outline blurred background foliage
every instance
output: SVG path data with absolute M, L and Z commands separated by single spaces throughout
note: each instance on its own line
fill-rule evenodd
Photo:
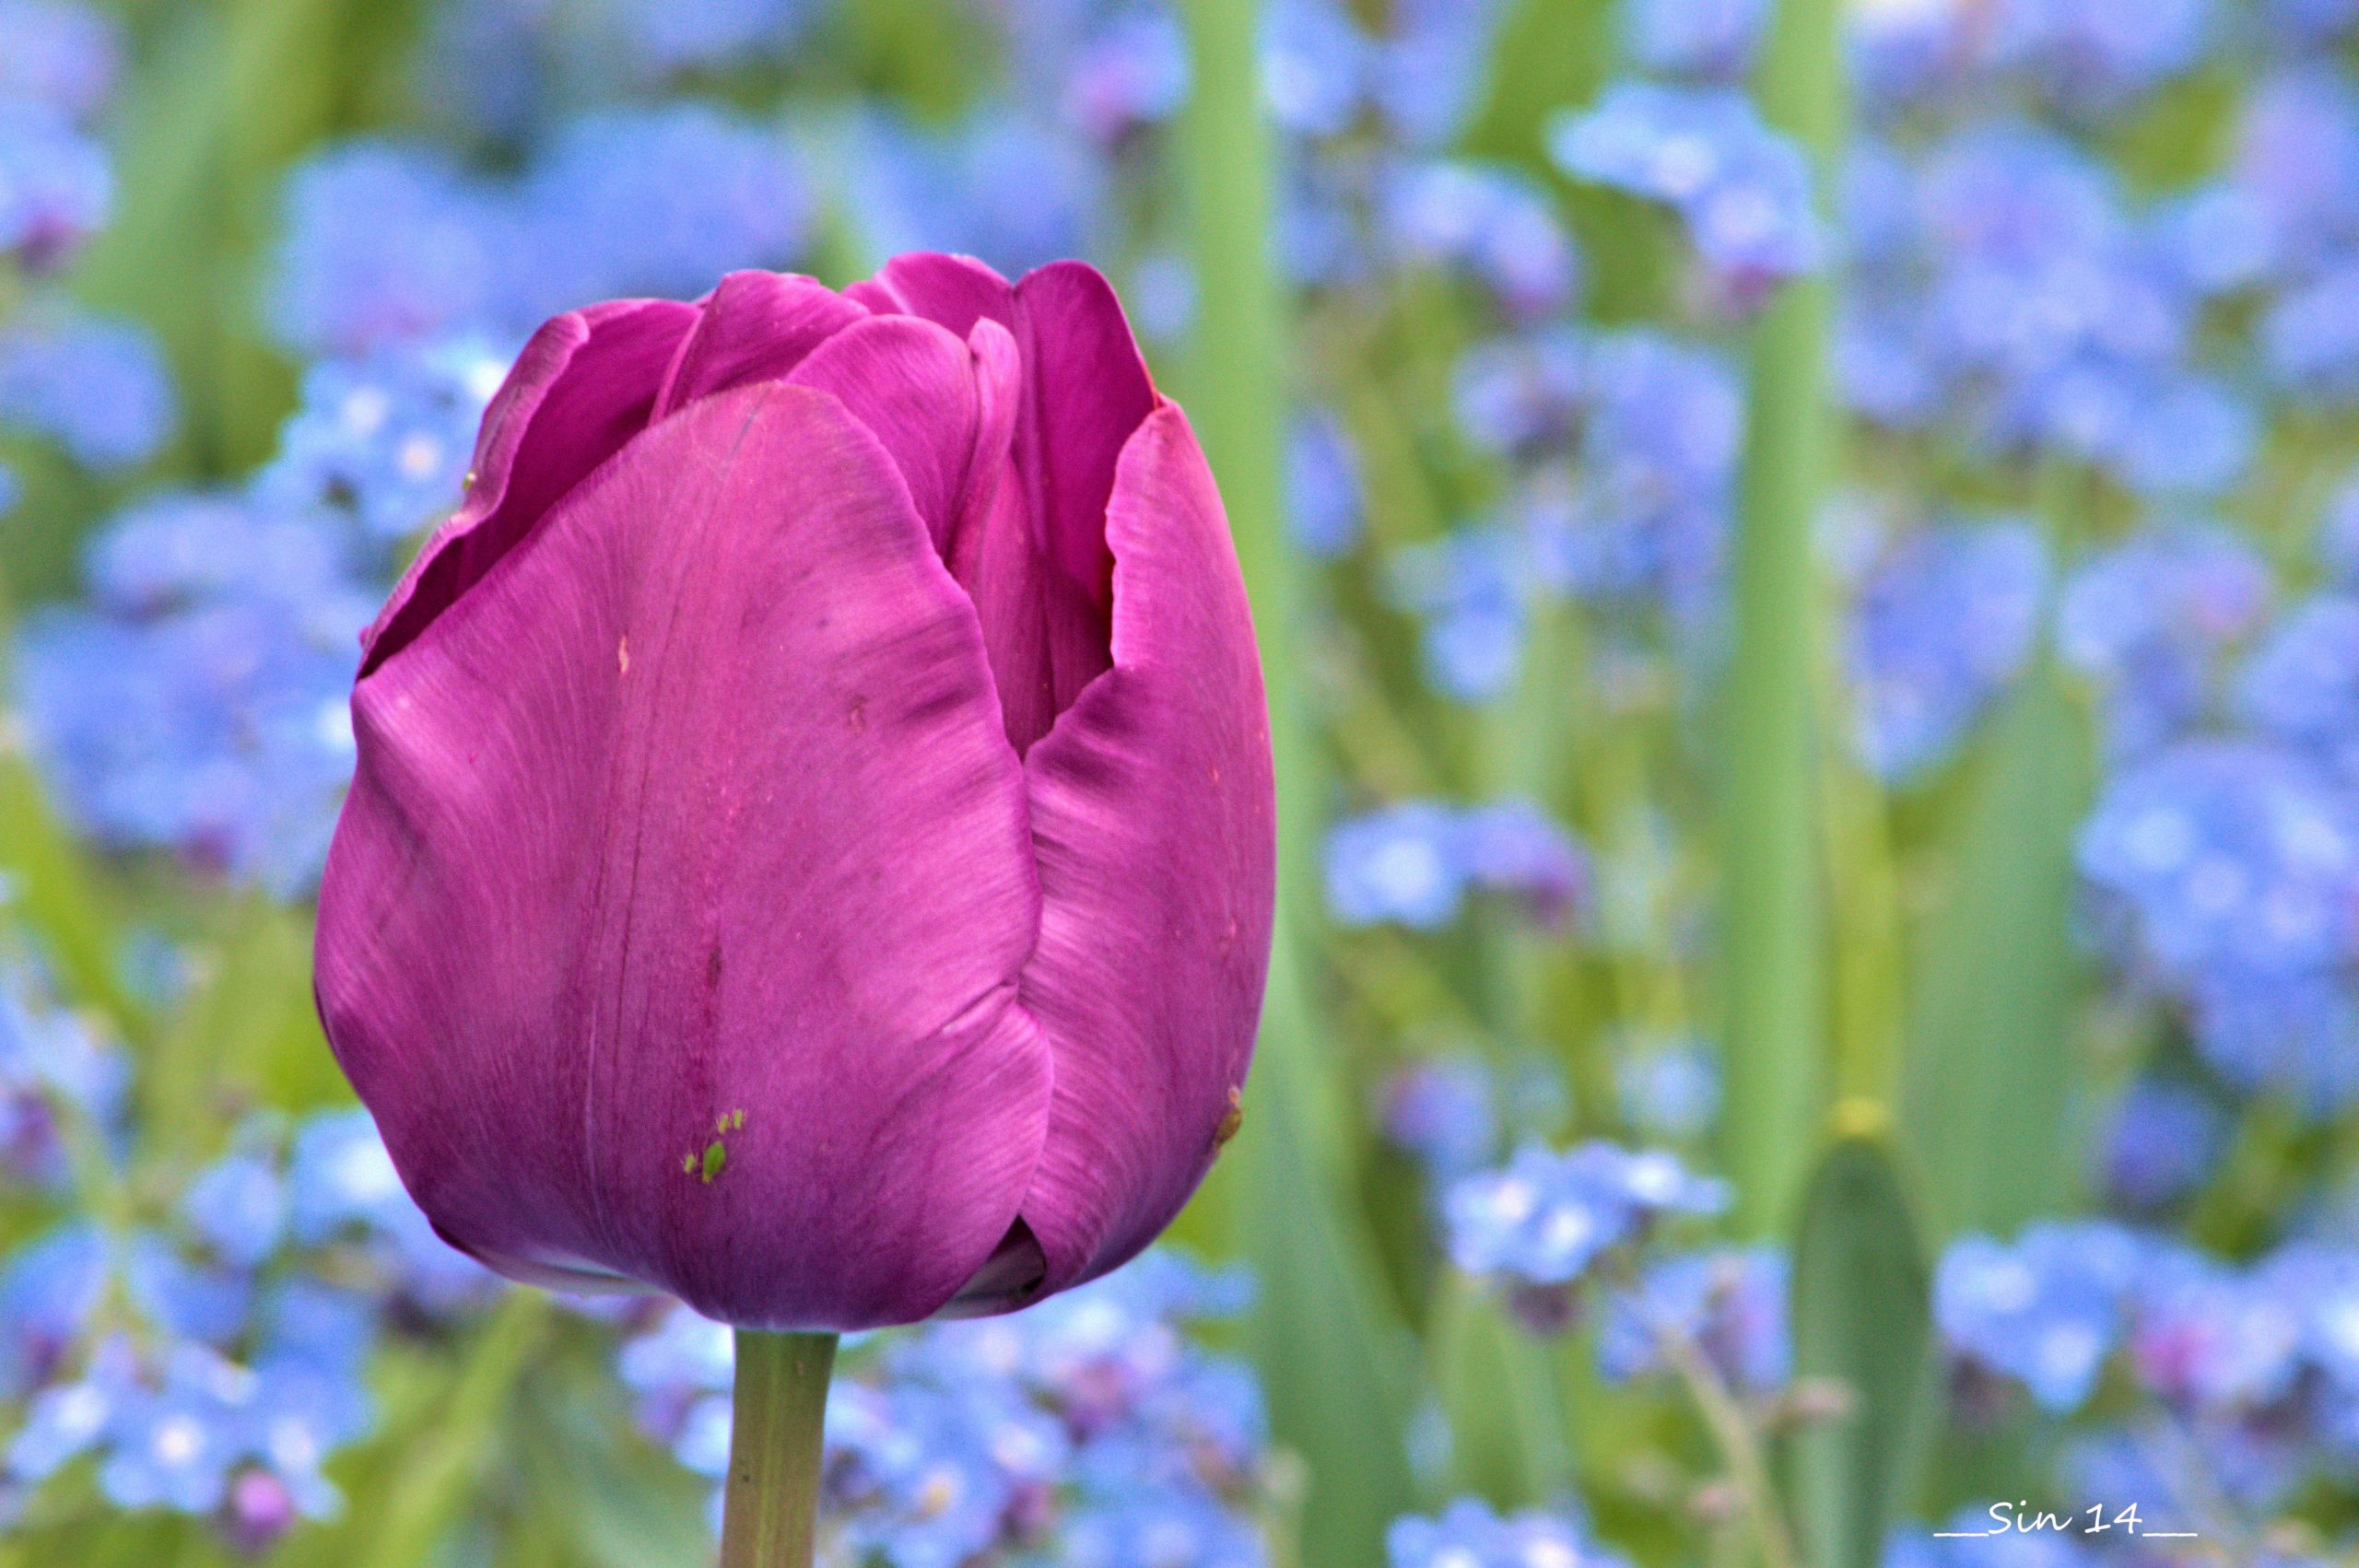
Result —
M 464 475 L 482 404 L 537 320 L 602 296 L 699 293 L 733 267 L 792 267 L 840 286 L 905 248 L 970 251 L 1009 273 L 1072 253 L 1105 267 L 1220 472 L 1264 639 L 1283 790 L 1283 923 L 1245 1127 L 1167 1246 L 1100 1284 L 1007 1320 L 884 1333 L 850 1347 L 830 1411 L 829 1562 L 1568 1568 L 1596 1563 L 2016 1568 L 2359 1562 L 2359 1202 L 2350 1136 L 2359 1071 L 2359 3 L 2350 0 L 0 0 L 0 1563 L 651 1564 L 703 1561 L 728 1427 L 728 1336 L 660 1302 L 576 1302 L 503 1286 L 433 1238 L 335 1072 L 310 1007 L 308 902 L 350 760 L 351 639 Z

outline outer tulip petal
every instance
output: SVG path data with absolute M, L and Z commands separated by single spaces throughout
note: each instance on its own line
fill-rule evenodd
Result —
M 647 423 L 655 379 L 696 321 L 696 308 L 665 300 L 625 300 L 555 317 L 536 333 L 486 411 L 465 503 L 430 538 L 363 637 L 363 675 L 383 663 L 475 583 L 564 496 Z
M 1008 1237 L 1046 1134 L 1052 1063 L 1015 983 L 1039 930 L 1022 773 L 1003 740 L 974 615 L 935 555 L 885 451 L 832 396 L 772 382 L 709 396 L 642 435 L 355 692 L 359 770 L 330 857 L 322 900 L 316 990 L 339 1060 L 375 1111 L 405 1184 L 448 1237 L 495 1266 L 529 1278 L 605 1271 L 661 1284 L 705 1314 L 746 1326 L 846 1329 L 922 1317 L 947 1303 Z M 1065 835 L 1098 808 L 1086 778 L 1097 730 L 1085 725 L 1043 788 Z M 1194 920 L 1202 898 L 1148 871 L 1155 895 Z M 1063 853 L 1057 872 L 1068 890 L 1096 873 Z M 1150 599 L 1138 637 L 1170 638 Z M 1070 1012 L 1068 959 L 1047 992 Z
M 937 551 L 944 553 L 958 516 L 976 445 L 980 411 L 976 372 L 968 345 L 933 322 L 910 316 L 864 317 L 816 349 L 786 378 L 790 383 L 831 392 L 875 435 L 898 464 Z
M 1085 691 L 1026 759 L 1043 910 L 1039 949 L 1023 975 L 1022 1000 L 1051 1039 L 1056 1069 L 1049 1141 L 1023 1211 L 1048 1259 L 1047 1290 L 1063 1289 L 1126 1261 L 1170 1221 L 1208 1168 L 1248 1067 L 1266 969 L 1274 897 L 1274 796 L 1262 684 L 1241 579 L 1215 485 L 1183 414 L 1166 404 L 1133 436 L 1123 451 L 1107 521 L 1116 569 L 1112 670 Z
M 730 275 L 702 301 L 695 328 L 680 344 L 656 396 L 653 418 L 662 419 L 696 398 L 755 381 L 784 379 L 828 337 L 867 318 L 864 309 L 806 276 L 746 270 Z

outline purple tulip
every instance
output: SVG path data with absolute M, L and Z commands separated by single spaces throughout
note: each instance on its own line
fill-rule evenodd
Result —
M 1168 1223 L 1234 1128 L 1266 969 L 1273 904 L 1273 790 L 1262 681 L 1243 587 L 1215 484 L 1183 412 L 1155 391 L 1111 288 L 1087 265 L 1050 264 L 1013 285 L 968 258 L 912 254 L 839 295 L 804 277 L 736 273 L 698 304 L 623 300 L 557 317 L 534 336 L 485 418 L 464 505 L 427 545 L 369 633 L 352 704 L 359 759 L 321 890 L 316 989 L 328 1036 L 418 1203 L 450 1242 L 511 1277 L 573 1288 L 638 1281 L 741 1328 L 835 1331 L 1021 1305 L 1116 1268 Z

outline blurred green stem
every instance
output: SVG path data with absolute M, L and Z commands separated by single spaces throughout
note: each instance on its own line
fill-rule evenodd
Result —
M 726 1481 L 722 1568 L 811 1568 L 815 1558 L 827 1395 L 837 1347 L 834 1334 L 774 1333 L 739 1328 L 735 1335 L 735 1377 L 731 1452 Z
M 1798 1561 L 1790 1531 L 1779 1504 L 1763 1444 L 1749 1415 L 1719 1373 L 1688 1335 L 1676 1326 L 1655 1319 L 1649 1324 L 1656 1342 L 1704 1420 L 1736 1489 L 1765 1568 L 1797 1568 Z
M 1356 1147 L 1347 1128 L 1347 1082 L 1322 1053 L 1312 1002 L 1319 876 L 1315 848 L 1326 772 L 1303 709 L 1299 563 L 1285 536 L 1281 449 L 1286 410 L 1287 320 L 1269 247 L 1272 151 L 1262 108 L 1255 0 L 1190 0 L 1183 8 L 1194 83 L 1180 145 L 1193 242 L 1199 314 L 1187 374 L 1188 406 L 1222 494 L 1251 604 L 1265 680 L 1277 805 L 1277 908 L 1271 965 L 1243 1130 L 1215 1166 L 1203 1199 L 1254 1266 L 1260 1284 L 1249 1329 L 1277 1436 L 1307 1462 L 1303 1560 L 1315 1568 L 1352 1568 L 1380 1557 L 1385 1527 L 1410 1490 L 1402 1430 L 1401 1332 L 1356 1195 Z
M 1755 330 L 1734 577 L 1734 644 L 1727 693 L 1725 766 L 1728 1153 L 1743 1228 L 1756 1236 L 1774 1230 L 1789 1208 L 1819 1123 L 1823 1078 L 1823 932 L 1812 688 L 1819 639 L 1813 533 L 1829 458 L 1831 424 L 1824 388 L 1831 286 L 1824 272 L 1786 283 L 1766 306 Z M 1810 158 L 1823 201 L 1842 122 L 1837 0 L 1779 0 L 1757 90 L 1764 117 L 1798 141 Z
M 1827 825 L 1832 883 L 1831 943 L 1834 959 L 1834 1066 L 1832 1090 L 1838 1106 L 1848 1105 L 1854 1117 L 1871 1106 L 1888 1117 L 1896 1096 L 1906 975 L 1898 876 L 1893 852 L 1888 801 L 1873 778 L 1855 765 L 1834 761 L 1826 767 L 1825 821 Z M 1821 689 L 1840 696 L 1833 681 Z
M 467 1502 L 502 1421 L 548 1328 L 553 1302 L 545 1293 L 534 1289 L 511 1288 L 470 1344 L 459 1377 L 436 1418 L 434 1442 L 415 1446 L 389 1495 L 382 1521 L 370 1529 L 371 1548 L 363 1560 L 372 1568 L 408 1568 L 431 1560 L 452 1522 Z
M 1260 111 L 1254 0 L 1191 0 L 1186 8 L 1196 63 L 1194 97 L 1188 126 L 1199 317 L 1189 409 L 1218 479 L 1252 605 L 1265 673 L 1278 794 L 1281 901 L 1307 885 L 1309 831 L 1317 805 L 1317 780 L 1298 703 L 1299 655 L 1295 622 L 1301 593 L 1297 560 L 1284 537 L 1280 437 L 1285 415 L 1285 328 L 1278 283 L 1266 254 L 1270 208 L 1268 135 Z

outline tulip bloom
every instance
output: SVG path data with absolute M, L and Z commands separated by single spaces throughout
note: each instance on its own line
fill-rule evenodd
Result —
M 566 1288 L 637 1281 L 742 1328 L 832 1331 L 1016 1306 L 1115 1268 L 1168 1223 L 1233 1129 L 1265 976 L 1273 900 L 1273 792 L 1262 685 L 1242 583 L 1215 485 L 1182 411 L 1156 392 L 1109 287 L 1086 265 L 1052 264 L 1012 286 L 971 259 L 913 254 L 840 295 L 801 276 L 734 274 L 701 302 L 616 301 L 555 319 L 534 337 L 486 415 L 464 505 L 429 541 L 369 633 L 352 701 L 358 764 L 322 886 L 315 988 L 328 1036 L 416 1199 L 448 1241 L 509 1276 Z

